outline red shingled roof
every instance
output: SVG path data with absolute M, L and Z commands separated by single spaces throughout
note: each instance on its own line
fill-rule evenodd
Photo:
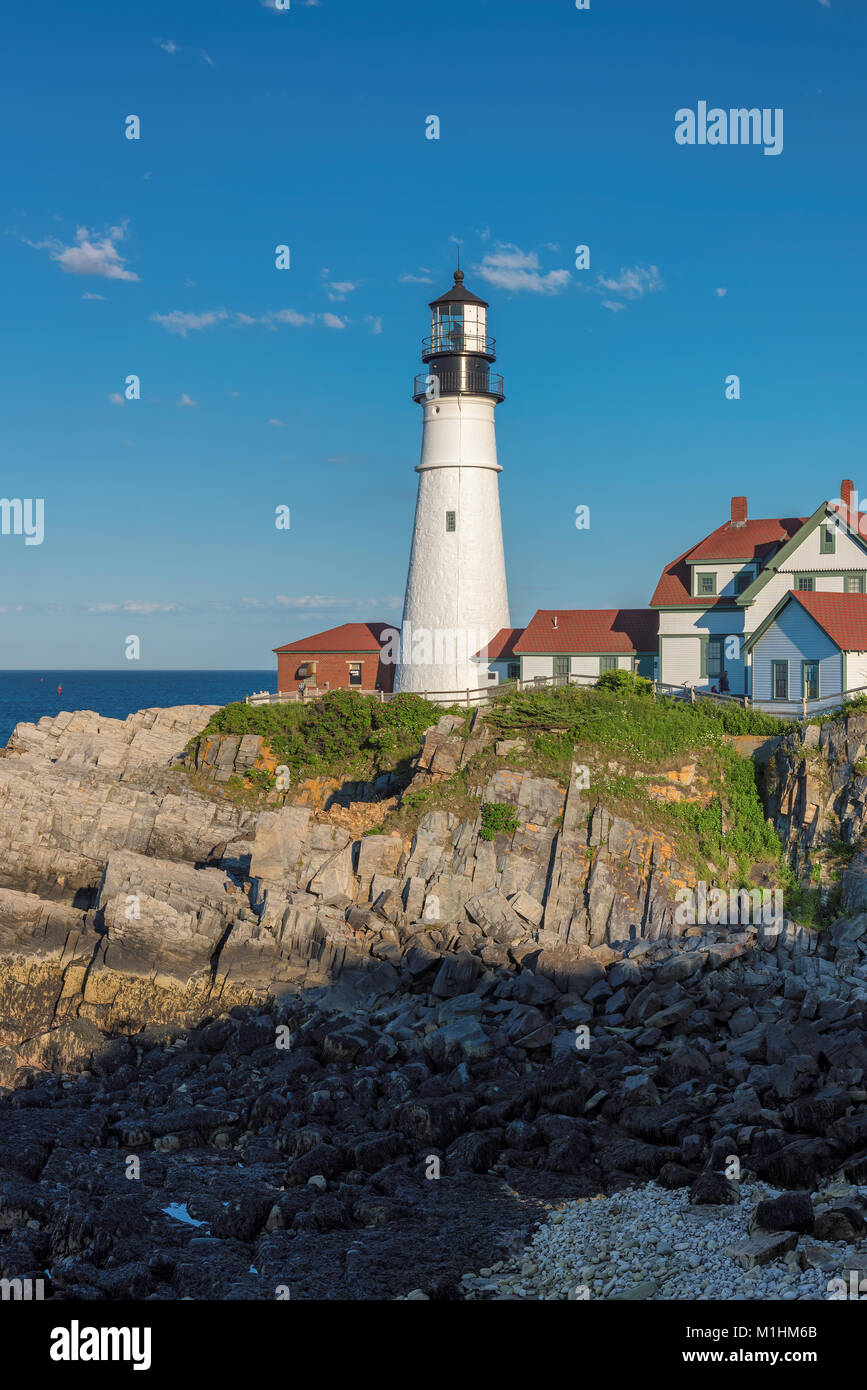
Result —
M 344 624 L 314 635 L 288 643 L 273 650 L 277 653 L 353 652 L 379 652 L 382 646 L 381 637 L 384 630 L 389 629 L 394 630 L 398 625 L 383 622 L 359 622 Z
M 562 654 L 585 653 L 627 653 L 656 651 L 658 644 L 658 615 L 649 609 L 602 609 L 598 610 L 538 610 L 514 647 L 515 654 L 557 653 Z M 552 624 L 556 616 L 557 628 Z
M 515 643 L 526 629 L 520 628 L 508 628 L 501 628 L 490 641 L 485 651 L 476 653 L 476 657 L 480 657 L 489 661 L 505 660 L 515 655 Z
M 808 518 L 767 518 L 750 520 L 736 527 L 729 520 L 665 567 L 651 600 L 651 607 L 671 605 L 710 608 L 719 605 L 728 606 L 733 603 L 732 597 L 692 597 L 690 591 L 690 561 L 709 562 L 742 559 L 756 561 L 763 565 L 780 546 L 792 538 L 805 523 Z
M 841 651 L 867 651 L 867 594 L 793 591 L 790 596 L 798 601 Z

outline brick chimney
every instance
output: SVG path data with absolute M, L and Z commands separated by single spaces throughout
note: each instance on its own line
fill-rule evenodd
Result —
M 748 514 L 747 501 L 747 497 L 731 497 L 731 526 L 742 526 L 746 523 Z
M 854 484 L 852 480 L 844 479 L 840 485 L 840 496 L 843 511 L 847 518 L 852 506 L 852 500 L 854 489 Z

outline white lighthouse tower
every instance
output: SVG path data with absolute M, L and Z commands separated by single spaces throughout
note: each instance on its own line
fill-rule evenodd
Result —
M 498 486 L 499 465 L 497 459 L 494 416 L 496 405 L 504 399 L 502 378 L 489 370 L 495 359 L 495 340 L 487 336 L 487 303 L 465 288 L 463 271 L 456 270 L 452 289 L 431 303 L 430 337 L 423 340 L 422 357 L 429 370 L 415 378 L 414 400 L 423 405 L 424 419 L 416 511 L 405 599 L 400 655 L 395 690 L 437 693 L 471 691 L 489 684 L 487 662 L 472 659 L 501 628 L 510 626 Z

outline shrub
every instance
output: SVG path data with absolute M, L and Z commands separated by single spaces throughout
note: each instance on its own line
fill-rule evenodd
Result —
M 596 683 L 596 689 L 629 692 L 645 695 L 652 693 L 653 684 L 651 680 L 628 671 L 619 669 L 614 669 L 602 673 Z
M 403 693 L 382 704 L 378 697 L 349 690 L 333 690 L 313 702 L 250 706 L 243 703 L 232 703 L 215 712 L 205 729 L 189 745 L 193 750 L 205 739 L 218 734 L 258 734 L 265 740 L 278 764 L 289 767 L 292 786 L 301 778 L 319 775 L 346 776 L 358 781 L 407 766 L 420 747 L 424 733 L 445 713 L 442 707 L 411 693 Z
M 520 821 L 513 806 L 508 803 L 485 803 L 482 807 L 482 815 L 481 838 L 491 842 L 497 834 L 512 834 L 520 827 Z

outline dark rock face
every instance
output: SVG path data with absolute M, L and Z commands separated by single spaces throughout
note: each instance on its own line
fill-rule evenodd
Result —
M 434 1298 L 456 1298 L 462 1273 L 507 1256 L 550 1202 L 655 1179 L 706 1206 L 739 1201 L 730 1163 L 786 1190 L 758 1210 L 755 1237 L 737 1258 L 762 1264 L 802 1229 L 831 1240 L 861 1234 L 863 1214 L 846 1201 L 813 1217 L 810 1193 L 832 1173 L 857 1183 L 867 1176 L 867 931 L 848 918 L 818 938 L 787 922 L 781 931 L 675 928 L 668 897 L 673 851 L 597 808 L 587 821 L 575 790 L 517 773 L 495 773 L 484 795 L 515 805 L 521 825 L 512 837 L 481 841 L 478 822 L 430 811 L 410 843 L 385 834 L 358 840 L 299 805 L 251 816 L 164 782 L 167 767 L 208 713 L 147 712 L 104 734 L 95 715 L 18 731 L 0 765 L 0 833 L 7 882 L 0 892 L 0 1266 L 3 1277 L 47 1277 L 53 1299 L 181 1298 L 395 1298 L 418 1286 Z M 465 759 L 467 744 L 444 727 L 426 741 L 418 772 L 430 780 Z M 61 899 L 42 896 L 50 867 L 67 880 Z M 98 828 L 82 816 L 96 800 L 103 808 Z

